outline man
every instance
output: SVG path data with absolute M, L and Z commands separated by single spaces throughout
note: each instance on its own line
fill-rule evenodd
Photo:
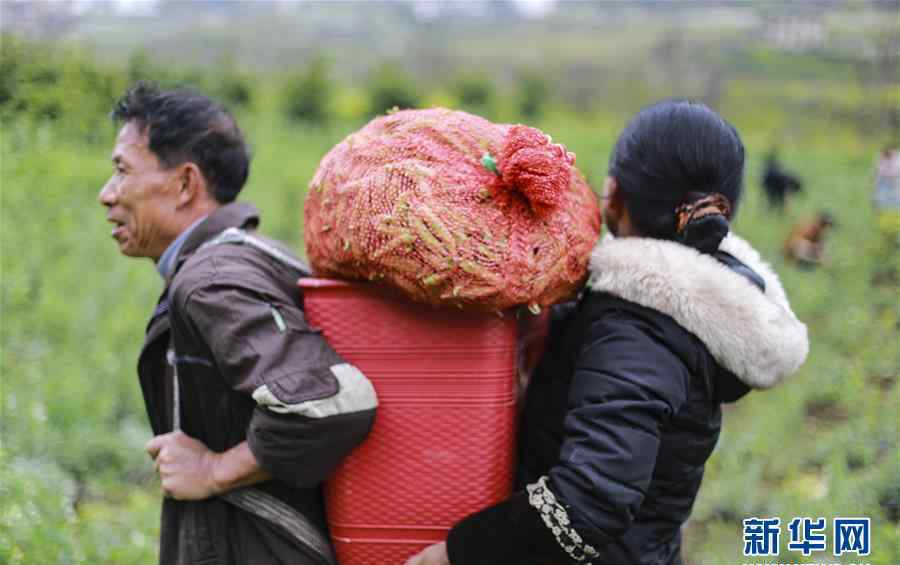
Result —
M 879 211 L 900 210 L 900 152 L 890 146 L 885 146 L 880 154 L 875 173 L 875 182 L 874 205 Z
M 234 202 L 249 173 L 249 153 L 234 118 L 217 103 L 191 90 L 165 91 L 139 82 L 117 103 L 111 115 L 121 126 L 112 156 L 115 172 L 98 195 L 122 255 L 152 258 L 164 280 L 164 289 L 150 320 L 137 371 L 154 435 L 145 447 L 155 463 L 165 497 L 162 510 L 160 564 L 334 563 L 327 540 L 319 485 L 346 454 L 366 436 L 372 424 L 376 402 L 371 384 L 357 369 L 343 362 L 318 332 L 307 326 L 295 280 L 308 273 L 278 243 L 253 234 L 260 218 L 252 205 Z M 230 239 L 220 236 L 229 227 Z

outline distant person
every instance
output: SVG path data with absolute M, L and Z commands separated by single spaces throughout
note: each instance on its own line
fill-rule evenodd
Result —
M 825 247 L 825 242 L 827 234 L 834 225 L 834 220 L 830 213 L 823 212 L 814 218 L 798 222 L 793 228 L 784 245 L 784 252 L 787 259 L 802 267 L 811 268 L 828 262 Z
M 876 169 L 874 204 L 879 210 L 891 210 L 900 211 L 900 151 L 887 146 L 881 152 Z
M 604 220 L 614 238 L 600 242 L 591 255 L 591 278 L 572 315 L 550 329 L 551 340 L 529 388 L 520 429 L 518 488 L 506 501 L 469 516 L 452 527 L 446 542 L 429 546 L 405 565 L 560 565 L 565 563 L 681 565 L 682 526 L 691 512 L 709 458 L 717 442 L 721 426 L 721 404 L 737 400 L 753 388 L 771 388 L 798 369 L 808 353 L 807 329 L 793 314 L 778 278 L 748 243 L 728 231 L 741 195 L 744 169 L 744 147 L 735 129 L 707 106 L 685 101 L 668 101 L 643 109 L 627 126 L 615 144 L 604 189 Z
M 780 213 L 784 211 L 788 195 L 802 191 L 802 182 L 798 176 L 784 169 L 779 162 L 776 151 L 772 150 L 767 156 L 762 179 L 762 185 L 764 189 L 769 207 Z
M 260 216 L 251 204 L 235 202 L 249 172 L 249 153 L 235 119 L 219 104 L 191 90 L 162 91 L 147 83 L 138 83 L 117 102 L 111 115 L 121 126 L 112 155 L 114 172 L 98 195 L 122 255 L 152 258 L 165 286 L 149 322 L 137 370 L 153 434 L 146 448 L 155 463 L 164 496 L 161 522 L 160 563 L 167 565 L 206 564 L 268 564 L 317 565 L 332 563 L 319 486 L 344 456 L 366 436 L 372 423 L 376 401 L 370 382 L 357 370 L 343 361 L 319 334 L 306 324 L 295 282 L 305 269 L 280 243 L 255 235 Z

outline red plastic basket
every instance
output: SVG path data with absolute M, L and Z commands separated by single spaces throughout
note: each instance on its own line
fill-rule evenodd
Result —
M 321 329 L 331 345 L 372 380 L 380 401 L 375 422 L 369 438 L 345 459 L 325 488 L 330 529 L 338 559 L 342 565 L 397 565 L 429 544 L 443 540 L 452 524 L 469 514 L 508 497 L 513 483 L 516 416 L 516 366 L 518 323 L 515 316 L 438 310 L 410 302 L 369 284 L 319 279 L 300 279 L 308 323 Z

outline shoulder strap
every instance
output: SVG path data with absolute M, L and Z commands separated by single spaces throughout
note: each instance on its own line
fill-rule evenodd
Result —
M 757 273 L 744 263 L 731 254 L 721 250 L 719 250 L 711 255 L 728 268 L 744 277 L 748 280 L 761 291 L 765 294 L 766 288 L 765 280 Z
M 326 536 L 301 513 L 293 507 L 272 495 L 260 489 L 253 487 L 245 487 L 219 495 L 222 499 L 237 507 L 266 520 L 285 531 L 298 542 L 312 551 L 316 556 L 321 565 L 337 565 L 330 543 Z
M 299 259 L 288 254 L 260 238 L 242 229 L 234 227 L 231 227 L 226 229 L 213 238 L 207 241 L 200 246 L 198 250 L 208 247 L 223 244 L 239 244 L 248 245 L 255 248 L 279 262 L 301 273 L 309 273 L 310 269 L 308 265 Z

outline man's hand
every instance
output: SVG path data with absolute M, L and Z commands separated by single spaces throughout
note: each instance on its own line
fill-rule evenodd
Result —
M 202 500 L 219 493 L 214 477 L 215 466 L 220 455 L 210 450 L 201 442 L 179 431 L 153 437 L 146 445 L 146 449 L 155 462 L 156 470 L 160 478 L 164 495 L 179 500 Z
M 451 565 L 448 555 L 445 542 L 441 542 L 430 546 L 418 554 L 408 559 L 404 565 Z

